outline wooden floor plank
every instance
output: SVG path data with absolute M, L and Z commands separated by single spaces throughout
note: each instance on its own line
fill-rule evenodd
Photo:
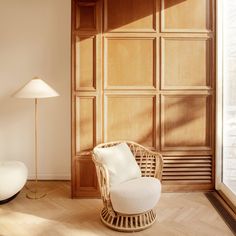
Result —
M 0 206 L 0 236 L 70 236 L 74 236 L 121 235 L 121 233 L 113 231 L 105 227 L 100 221 L 99 215 L 102 205 L 101 199 L 70 199 L 70 183 L 61 181 L 42 181 L 39 188 L 48 193 L 45 198 L 37 200 L 30 200 L 25 197 L 26 188 L 12 201 L 7 204 Z M 157 215 L 158 219 L 152 227 L 144 231 L 136 233 L 127 233 L 124 235 L 150 236 L 154 235 L 167 236 L 231 236 L 233 235 L 225 223 L 203 193 L 198 192 L 192 193 L 163 193 L 160 201 L 157 206 Z

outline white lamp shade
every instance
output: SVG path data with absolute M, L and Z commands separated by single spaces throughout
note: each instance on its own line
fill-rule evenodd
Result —
M 37 77 L 35 77 L 31 80 L 24 86 L 18 91 L 14 94 L 14 97 L 19 98 L 42 98 L 55 97 L 60 95 L 41 79 Z

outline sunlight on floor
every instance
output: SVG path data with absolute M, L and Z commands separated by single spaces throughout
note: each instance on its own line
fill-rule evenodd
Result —
M 45 198 L 38 200 L 30 200 L 25 197 L 26 188 L 12 201 L 5 205 L 1 205 L 0 212 L 0 236 L 37 236 L 41 235 L 54 236 L 76 236 L 80 235 L 84 236 L 107 235 L 120 235 L 120 233 L 106 228 L 101 222 L 99 217 L 100 211 L 102 207 L 102 203 L 100 199 L 70 199 L 70 183 L 59 181 L 44 181 L 39 184 L 48 194 Z M 140 236 L 147 235 L 176 236 L 192 235 L 211 236 L 228 236 L 233 235 L 202 192 L 196 193 L 163 193 L 160 201 L 157 207 L 157 215 L 158 219 L 152 227 L 146 230 L 134 234 Z M 132 233 L 128 233 L 124 235 L 135 235 Z

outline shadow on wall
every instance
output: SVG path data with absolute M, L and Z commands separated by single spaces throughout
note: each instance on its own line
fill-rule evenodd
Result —
M 124 29 L 128 27 L 131 30 L 140 29 L 140 25 L 145 29 L 150 29 L 155 28 L 155 20 L 156 16 L 155 13 L 160 13 L 161 9 L 166 9 L 178 4 L 180 4 L 187 0 L 165 0 L 161 1 L 145 0 L 145 5 L 143 0 L 108 0 L 107 3 L 107 9 L 104 10 L 108 12 L 107 18 L 105 22 L 105 31 L 111 31 L 119 29 L 119 28 Z M 157 24 L 156 28 L 158 29 L 159 27 Z M 125 13 L 120 15 L 120 12 Z
M 178 99 L 173 101 L 166 101 L 164 104 L 165 107 L 162 114 L 157 113 L 157 121 L 160 114 L 164 118 L 164 122 L 162 119 L 157 131 L 157 136 L 161 137 L 165 137 L 164 142 L 160 144 L 162 147 L 173 146 L 201 146 L 210 145 L 209 138 L 206 134 L 210 124 L 206 118 L 209 118 L 208 114 L 204 114 L 207 112 L 201 102 L 205 102 L 205 97 L 189 99 L 188 95 L 183 97 L 178 97 Z M 111 141 L 117 140 L 117 136 L 121 137 L 121 139 L 128 139 L 124 137 L 132 137 L 131 139 L 145 146 L 154 147 L 156 131 L 155 124 L 155 118 L 153 118 L 153 108 L 146 109 L 144 106 L 140 111 L 134 110 L 130 110 L 128 117 L 126 116 L 114 116 L 112 110 L 108 111 L 108 115 L 116 117 L 107 125 L 107 130 L 112 130 L 111 134 L 115 132 L 115 139 L 112 135 L 108 136 L 108 140 Z M 149 121 L 147 121 L 147 113 L 150 118 L 150 125 L 148 129 L 142 129 L 142 126 Z M 188 137 L 195 133 L 194 141 Z M 199 131 L 199 124 L 205 124 L 206 128 L 203 125 Z M 182 134 L 183 132 L 188 132 L 185 138 Z M 181 112 L 177 114 L 177 109 L 181 109 Z M 131 129 L 134 133 L 128 133 Z
M 155 13 L 160 13 L 161 9 L 167 9 L 172 7 L 175 5 L 180 4 L 188 0 L 162 0 L 158 1 L 150 0 L 110 0 L 106 2 L 103 14 L 105 15 L 104 19 L 103 32 L 120 31 L 127 30 L 132 32 L 143 30 L 149 30 L 151 31 L 156 28 L 157 29 L 161 26 L 156 24 L 156 17 L 160 17 Z M 89 3 L 85 0 L 74 0 L 75 7 L 76 11 L 75 18 L 74 22 L 76 22 L 74 26 L 73 25 L 74 30 L 82 31 L 88 29 L 88 28 L 93 29 L 94 27 L 94 35 L 98 34 L 98 31 L 96 34 L 96 24 L 94 18 L 95 6 L 96 0 L 92 0 L 94 3 Z M 84 36 L 79 39 L 82 41 L 92 36 Z M 76 18 L 76 15 L 80 17 Z M 124 14 L 119 14 L 122 12 Z
M 206 102 L 204 97 L 195 97 L 183 96 L 181 97 L 174 97 L 174 100 L 170 99 L 166 101 L 161 100 L 164 106 L 163 114 L 160 114 L 157 110 L 157 120 L 160 115 L 164 117 L 156 131 L 155 120 L 154 107 L 150 106 L 149 108 L 142 106 L 138 109 L 130 109 L 128 116 L 125 112 L 122 116 L 122 107 L 132 107 L 132 104 L 120 104 L 120 107 L 114 106 L 111 106 L 107 113 L 109 116 L 107 119 L 107 124 L 105 124 L 104 131 L 107 135 L 107 140 L 105 141 L 127 140 L 127 138 L 150 148 L 155 148 L 155 136 L 164 137 L 163 143 L 160 143 L 162 147 L 185 146 L 209 146 L 210 142 L 209 137 L 206 135 L 211 124 L 208 122 L 209 114 L 207 114 L 207 109 L 201 104 Z M 84 115 L 80 120 L 80 127 L 84 127 L 80 131 L 80 136 L 86 141 L 91 140 L 84 146 L 80 146 L 82 152 L 91 150 L 93 147 L 92 141 L 93 137 L 93 130 L 96 128 L 92 125 L 96 115 L 94 112 L 93 116 L 85 117 Z M 182 135 L 184 131 L 188 133 L 186 137 Z M 195 134 L 193 139 L 189 138 L 193 133 Z M 177 113 L 177 109 L 181 109 L 181 112 Z M 116 107 L 116 110 L 112 110 L 113 107 Z M 202 124 L 205 124 L 205 128 Z
M 164 132 L 164 135 L 171 141 L 162 145 L 179 146 L 183 145 L 194 146 L 206 146 L 210 145 L 210 141 L 207 135 L 210 126 L 208 118 L 210 114 L 206 114 L 209 112 L 205 106 L 205 101 L 207 105 L 208 101 L 203 100 L 200 97 L 200 105 L 198 99 L 192 99 L 188 101 L 188 97 L 184 97 L 166 103 L 163 115 L 167 116 L 164 123 L 160 124 L 160 129 L 156 132 Z M 192 1 L 182 0 L 162 0 L 158 1 L 148 0 L 107 0 L 105 6 L 104 12 L 105 12 L 104 27 L 104 32 L 119 31 L 137 31 L 141 29 L 146 30 L 144 29 L 152 30 L 155 25 L 155 12 L 160 13 L 162 8 L 163 10 L 171 8 L 179 4 L 188 4 Z M 112 132 L 121 134 L 123 135 L 116 135 L 113 139 L 112 134 L 108 136 L 108 141 L 117 140 L 117 137 L 129 137 L 146 146 L 155 146 L 155 134 L 156 130 L 155 126 L 155 122 L 153 118 L 152 109 L 143 107 L 144 108 L 130 111 L 129 117 L 122 116 L 121 112 L 108 111 L 110 115 L 115 117 L 115 119 L 107 125 L 107 130 L 111 130 Z M 94 5 L 90 4 L 87 4 L 85 0 L 77 0 L 78 4 L 77 8 L 80 18 L 75 20 L 76 24 L 74 27 L 78 30 L 81 31 L 87 27 L 95 27 L 93 20 L 95 18 L 87 16 L 93 16 L 94 12 Z M 90 119 L 83 117 L 80 121 L 80 126 L 83 127 L 81 135 L 85 135 L 87 140 L 93 136 L 87 134 L 96 128 L 92 124 L 96 117 L 90 117 Z M 193 142 L 189 137 L 176 139 L 177 134 L 182 134 L 185 129 L 190 133 L 197 133 Z M 147 118 L 146 114 L 150 114 L 151 124 L 145 129 L 141 130 L 140 125 L 147 123 Z M 88 18 L 87 25 L 80 25 L 80 21 L 85 21 L 86 16 Z M 182 113 L 175 116 L 175 113 L 180 105 Z M 129 134 L 129 130 L 137 130 L 137 135 Z M 209 1 L 205 1 L 205 8 L 208 8 Z M 209 73 L 209 69 L 207 66 L 206 71 L 207 76 Z M 82 40 L 87 39 L 84 36 L 78 40 Z M 203 125 L 200 130 L 197 130 L 201 124 Z M 158 6 L 154 6 L 155 2 L 158 2 Z M 171 143 L 174 139 L 176 143 Z M 88 150 L 93 147 L 88 146 Z M 89 19 L 92 23 L 89 25 Z M 93 34 L 97 34 L 95 30 Z M 160 27 L 158 24 L 156 28 Z M 207 50 L 207 56 L 209 53 Z

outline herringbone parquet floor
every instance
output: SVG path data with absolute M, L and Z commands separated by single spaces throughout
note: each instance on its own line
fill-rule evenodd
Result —
M 9 203 L 0 206 L 0 236 L 84 236 L 107 235 L 119 235 L 156 236 L 229 236 L 233 235 L 227 226 L 212 206 L 203 193 L 163 193 L 157 208 L 158 221 L 149 229 L 136 233 L 121 233 L 113 231 L 105 227 L 100 221 L 99 214 L 102 204 L 101 199 L 70 199 L 70 183 L 61 181 L 42 181 L 40 184 L 41 189 L 49 194 L 44 198 L 39 200 L 30 200 L 25 197 L 26 188 L 18 195 L 16 199 Z

